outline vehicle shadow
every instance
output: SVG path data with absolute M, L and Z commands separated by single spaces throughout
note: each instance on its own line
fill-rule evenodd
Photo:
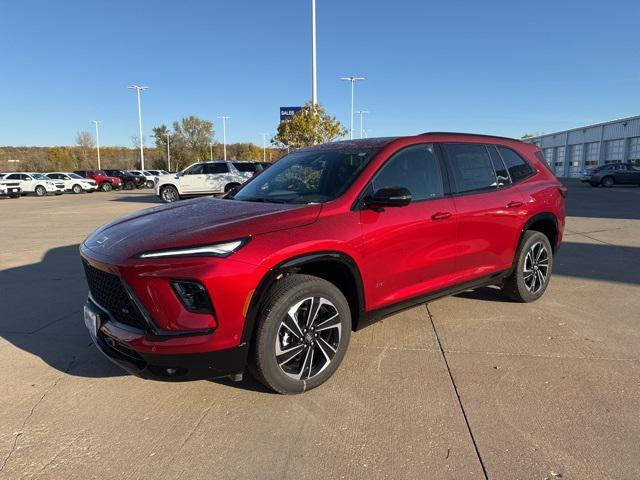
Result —
M 110 201 L 120 202 L 137 203 L 146 203 L 152 205 L 162 204 L 163 203 L 155 194 L 151 193 L 139 193 L 141 194 L 135 193 L 137 194 L 127 194 L 119 195 L 114 198 L 110 199 Z
M 127 374 L 102 356 L 92 344 L 84 324 L 82 310 L 87 293 L 87 289 L 78 252 L 79 245 L 75 244 L 49 250 L 38 263 L 0 270 L 0 304 L 2 308 L 2 316 L 0 320 L 0 338 L 37 357 L 55 369 L 74 375 L 89 377 L 113 377 Z

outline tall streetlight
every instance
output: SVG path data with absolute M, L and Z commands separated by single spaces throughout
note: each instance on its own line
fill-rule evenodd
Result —
M 267 133 L 262 133 L 263 141 L 263 161 L 266 161 L 266 139 L 268 135 Z
M 351 106 L 350 129 L 350 139 L 354 139 L 354 96 L 355 82 L 366 79 L 364 77 L 350 76 L 345 77 L 341 77 L 341 80 L 348 81 L 351 83 Z
M 213 155 L 212 150 L 213 144 L 211 141 L 209 145 L 210 147 L 210 160 L 213 161 Z
M 167 138 L 167 165 L 168 169 L 166 170 L 170 171 L 170 138 L 171 132 L 168 131 L 164 134 Z
M 138 112 L 139 134 L 140 149 L 141 159 L 141 170 L 144 170 L 144 151 L 142 131 L 141 112 L 141 91 L 144 91 L 148 89 L 148 86 L 143 86 L 134 85 L 127 87 L 130 89 L 135 89 L 137 92 Z
M 369 112 L 370 111 L 363 110 L 359 110 L 354 113 L 358 114 L 360 117 L 360 139 L 364 138 L 363 117 L 364 114 L 368 114 Z
M 96 132 L 97 148 L 97 166 L 98 170 L 101 170 L 100 149 L 99 128 L 99 124 L 102 122 L 97 120 L 92 120 L 95 125 Z
M 232 117 L 222 115 L 217 117 L 218 118 L 222 120 L 223 126 L 223 148 L 224 158 L 225 162 L 227 160 L 226 139 L 226 120 L 231 118 Z
M 317 102 L 317 76 L 316 53 L 316 0 L 311 0 L 312 16 L 312 105 L 316 106 Z

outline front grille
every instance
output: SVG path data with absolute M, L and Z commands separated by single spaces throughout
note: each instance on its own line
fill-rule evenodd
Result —
M 115 319 L 124 324 L 138 328 L 145 329 L 147 325 L 141 313 L 128 294 L 118 276 L 98 269 L 83 261 L 88 285 L 92 296 L 99 305 L 108 310 Z

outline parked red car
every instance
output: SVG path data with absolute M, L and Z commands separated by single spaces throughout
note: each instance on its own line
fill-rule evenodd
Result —
M 105 192 L 111 191 L 113 189 L 121 189 L 123 186 L 122 181 L 120 178 L 107 175 L 103 170 L 83 170 L 81 171 L 75 171 L 73 172 L 85 178 L 92 179 L 96 181 L 98 185 L 98 189 Z
M 466 134 L 430 133 L 416 136 L 330 143 L 298 151 L 285 157 L 225 199 L 207 197 L 140 211 L 100 227 L 82 243 L 81 252 L 90 292 L 85 308 L 85 321 L 100 351 L 130 372 L 146 378 L 180 380 L 229 376 L 240 379 L 247 365 L 261 382 L 280 393 L 302 392 L 322 384 L 334 373 L 346 353 L 351 331 L 390 314 L 442 296 L 485 285 L 500 285 L 507 297 L 524 303 L 538 299 L 548 286 L 555 254 L 564 233 L 566 191 L 543 161 L 537 146 L 506 138 Z

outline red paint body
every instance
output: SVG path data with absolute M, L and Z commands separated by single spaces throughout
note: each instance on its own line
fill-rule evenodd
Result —
M 112 184 L 114 188 L 119 188 L 122 186 L 122 182 L 120 178 L 103 175 L 100 170 L 89 170 L 84 172 L 84 177 L 86 178 L 95 180 L 99 189 L 103 183 L 107 182 Z
M 556 247 L 560 243 L 564 226 L 564 188 L 536 156 L 537 147 L 513 140 L 490 137 L 447 134 L 427 134 L 395 139 L 382 148 L 343 195 L 325 204 L 298 205 L 242 202 L 207 197 L 144 210 L 114 221 L 93 233 L 82 247 L 83 259 L 97 268 L 115 273 L 130 287 L 160 328 L 170 332 L 209 328 L 213 333 L 157 340 L 144 333 L 136 333 L 112 323 L 103 326 L 103 332 L 137 352 L 161 354 L 177 354 L 207 352 L 240 346 L 248 308 L 265 276 L 284 261 L 313 252 L 338 252 L 352 259 L 361 275 L 364 301 L 363 312 L 369 312 L 511 268 L 520 237 L 528 220 L 538 214 L 550 214 L 557 222 Z M 374 174 L 392 154 L 409 145 L 440 142 L 464 142 L 503 145 L 517 151 L 537 172 L 525 180 L 491 192 L 447 196 L 380 211 L 352 208 Z M 251 235 L 249 243 L 227 258 L 195 257 L 155 259 L 135 259 L 140 252 L 228 241 Z M 188 313 L 169 286 L 169 279 L 196 279 L 206 286 L 216 315 Z M 92 241 L 107 236 L 103 246 Z

